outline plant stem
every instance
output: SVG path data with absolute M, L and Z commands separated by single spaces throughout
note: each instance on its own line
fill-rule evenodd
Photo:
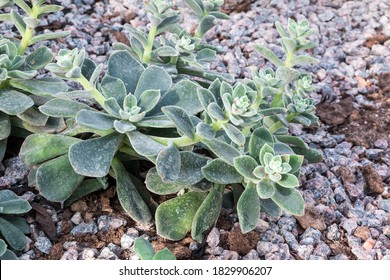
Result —
M 201 141 L 202 139 L 202 137 L 196 134 L 194 139 L 192 139 L 186 136 L 184 136 L 176 138 L 170 138 L 160 137 L 156 136 L 148 135 L 150 138 L 159 143 L 167 146 L 171 142 L 177 147 L 184 147 L 192 145 L 197 143 Z
M 24 33 L 22 35 L 22 39 L 18 48 L 18 53 L 19 55 L 23 55 L 24 54 L 26 50 L 29 45 L 33 35 L 33 32 L 34 30 L 28 27 L 26 27 L 26 29 Z
M 285 62 L 285 66 L 289 68 L 293 67 L 292 66 L 291 63 L 293 59 L 295 54 L 294 52 L 289 52 L 291 53 L 287 53 L 286 59 Z
M 104 101 L 106 100 L 104 96 L 94 87 L 90 85 L 89 81 L 82 75 L 81 77 L 76 80 L 85 88 L 83 89 L 90 91 L 95 100 L 105 109 L 105 106 Z
M 279 121 L 277 122 L 270 127 L 269 130 L 272 134 L 276 132 L 281 128 L 284 126 L 283 122 Z M 295 118 L 296 114 L 290 113 L 292 114 L 288 114 L 286 118 L 287 121 L 290 122 Z
M 151 53 L 153 48 L 154 42 L 155 37 L 157 32 L 157 27 L 153 26 L 152 26 L 149 32 L 147 44 L 145 48 L 145 49 L 143 57 L 143 62 L 145 63 L 149 63 L 151 59 Z

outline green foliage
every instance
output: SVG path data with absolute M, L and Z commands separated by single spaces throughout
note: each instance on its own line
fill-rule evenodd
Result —
M 29 227 L 24 219 L 14 217 L 14 215 L 23 214 L 28 212 L 31 208 L 30 204 L 26 201 L 20 198 L 10 190 L 2 190 L 0 193 L 0 231 L 1 235 L 0 242 L 0 260 L 17 259 L 16 255 L 6 247 L 10 246 L 11 249 L 17 251 L 22 251 L 27 245 L 27 240 L 25 236 L 26 233 L 29 233 Z
M 3 126 L 0 135 L 0 160 L 2 160 L 4 155 L 8 136 L 12 133 L 17 136 L 25 136 L 32 132 L 43 132 L 47 131 L 47 127 L 51 127 L 51 130 L 59 131 L 62 127 L 62 122 L 57 119 L 53 119 L 41 113 L 36 107 L 44 103 L 52 99 L 54 94 L 68 89 L 67 84 L 62 80 L 55 78 L 42 78 L 34 79 L 38 72 L 51 62 L 54 56 L 51 51 L 43 45 L 26 55 L 27 48 L 32 45 L 43 40 L 54 39 L 66 36 L 71 33 L 65 32 L 48 33 L 37 35 L 35 33 L 35 29 L 39 24 L 39 19 L 46 14 L 53 12 L 60 11 L 62 7 L 55 5 L 44 5 L 44 1 L 31 1 L 31 8 L 25 1 L 17 0 L 15 1 L 0 1 L 0 9 L 6 6 L 16 5 L 25 13 L 23 16 L 12 10 L 10 14 L 1 13 L 0 17 L 0 21 L 11 21 L 20 33 L 21 40 L 4 38 L 0 33 L 0 117 Z M 35 98 L 34 95 L 40 96 L 40 99 Z
M 134 247 L 136 252 L 142 261 L 143 260 L 176 260 L 175 256 L 169 249 L 165 248 L 157 252 L 155 252 L 151 244 L 145 239 L 141 238 L 137 238 L 134 243 Z
M 232 83 L 220 74 L 208 72 L 207 62 L 215 58 L 216 48 L 201 43 L 202 35 L 213 27 L 217 19 L 226 19 L 225 15 L 217 11 L 224 1 L 214 0 L 189 0 L 184 2 L 199 17 L 199 24 L 193 36 L 179 26 L 179 14 L 168 1 L 154 0 L 147 4 L 148 17 L 151 23 L 147 33 L 127 25 L 127 30 L 131 32 L 130 45 L 117 44 L 105 67 L 96 64 L 88 58 L 85 50 L 60 50 L 55 63 L 50 63 L 45 67 L 58 77 L 54 81 L 70 80 L 84 87 L 82 91 L 55 90 L 50 82 L 44 79 L 46 91 L 41 84 L 21 79 L 10 82 L 18 93 L 8 91 L 0 94 L 7 102 L 1 103 L 0 123 L 6 126 L 0 130 L 0 142 L 9 135 L 10 112 L 17 114 L 21 111 L 35 106 L 29 99 L 18 96 L 19 90 L 48 98 L 34 112 L 45 117 L 41 122 L 44 130 L 31 129 L 37 134 L 27 137 L 21 149 L 21 157 L 32 170 L 30 180 L 37 186 L 44 197 L 68 205 L 84 195 L 107 187 L 108 176 L 116 180 L 118 199 L 128 215 L 140 224 L 150 224 L 155 213 L 156 233 L 171 240 L 180 240 L 190 232 L 194 239 L 201 242 L 208 230 L 216 224 L 221 208 L 226 188 L 232 188 L 242 231 L 247 232 L 255 228 L 261 210 L 272 216 L 280 216 L 282 209 L 295 215 L 303 215 L 304 202 L 297 188 L 300 169 L 305 157 L 308 161 L 321 161 L 321 155 L 297 137 L 288 135 L 289 124 L 298 122 L 308 126 L 316 123 L 313 101 L 306 97 L 313 89 L 310 77 L 296 69 L 295 65 L 315 62 L 310 57 L 296 53 L 313 46 L 307 38 L 312 32 L 305 21 L 297 23 L 290 19 L 287 31 L 276 24 L 286 56 L 284 60 L 262 45 L 258 49 L 277 69 L 262 69 L 253 73 L 253 78 Z M 141 258 L 149 259 L 170 257 L 166 251 L 155 253 L 149 247 L 141 244 Z M 149 192 L 159 195 L 177 195 L 156 206 Z M 80 96 L 95 106 L 90 107 L 79 100 Z M 145 186 L 139 180 L 145 178 Z

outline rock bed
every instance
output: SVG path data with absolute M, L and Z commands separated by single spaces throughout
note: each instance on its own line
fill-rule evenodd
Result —
M 390 39 L 390 0 L 351 1 L 337 0 L 318 0 L 276 1 L 258 0 L 253 3 L 248 12 L 232 13 L 230 21 L 225 21 L 206 37 L 209 42 L 225 51 L 211 67 L 219 71 L 232 73 L 237 78 L 249 77 L 252 66 L 264 67 L 267 63 L 254 49 L 255 44 L 264 43 L 278 53 L 282 50 L 277 44 L 278 35 L 273 26 L 277 20 L 285 24 L 289 16 L 298 19 L 307 18 L 317 32 L 313 37 L 318 44 L 312 51 L 312 55 L 320 60 L 320 64 L 304 68 L 313 74 L 318 90 L 311 96 L 318 101 L 318 114 L 321 120 L 319 126 L 308 130 L 298 125 L 291 126 L 291 132 L 301 137 L 312 147 L 320 148 L 324 155 L 324 162 L 303 166 L 300 190 L 307 204 L 305 216 L 299 218 L 284 214 L 278 219 L 272 219 L 261 213 L 255 232 L 242 235 L 238 229 L 237 217 L 235 213 L 224 211 L 217 225 L 208 235 L 205 244 L 198 244 L 188 237 L 179 242 L 169 242 L 156 236 L 153 228 L 145 228 L 135 225 L 121 210 L 114 198 L 106 193 L 93 195 L 63 211 L 56 205 L 40 201 L 46 211 L 46 224 L 36 216 L 29 217 L 32 231 L 30 245 L 19 259 L 138 259 L 133 249 L 134 238 L 141 236 L 151 240 L 155 248 L 168 247 L 182 259 L 390 259 L 390 195 L 389 191 L 390 173 L 389 125 Z M 72 35 L 59 43 L 53 42 L 46 43 L 56 52 L 61 47 L 83 47 L 97 63 L 105 62 L 112 49 L 110 45 L 117 41 L 127 43 L 127 38 L 121 32 L 124 23 L 130 23 L 134 26 L 145 26 L 146 20 L 140 1 L 91 0 L 63 1 L 53 1 L 66 7 L 63 12 L 48 17 L 44 28 L 72 30 Z M 0 165 L 0 187 L 9 187 L 27 200 L 37 202 L 40 198 L 24 186 L 27 171 L 18 158 L 10 158 Z M 2 24 L 0 29 L 7 34 L 13 33 L 8 25 Z M 90 210 L 100 200 L 99 212 Z M 192 22 L 186 20 L 186 26 L 191 30 Z M 373 114 L 378 116 L 365 119 Z

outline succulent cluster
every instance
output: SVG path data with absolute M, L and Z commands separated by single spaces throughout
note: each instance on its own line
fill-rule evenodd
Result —
M 24 214 L 30 211 L 31 207 L 28 202 L 20 198 L 10 190 L 1 190 L 0 195 L 0 260 L 13 260 L 17 259 L 16 255 L 12 251 L 6 248 L 9 246 L 16 251 L 21 251 L 25 249 L 27 245 L 27 241 L 25 234 L 31 233 L 29 226 L 23 218 L 15 217 L 15 215 Z
M 39 64 L 59 78 L 48 78 L 47 86 L 43 88 L 41 79 L 7 78 L 0 93 L 7 102 L 0 101 L 1 106 L 6 106 L 16 87 L 26 100 L 32 95 L 42 97 L 38 104 L 34 98 L 23 109 L 33 108 L 35 114 L 45 118 L 40 131 L 34 127 L 22 146 L 20 156 L 30 169 L 29 184 L 36 187 L 46 199 L 68 205 L 87 194 L 107 188 L 107 177 L 115 178 L 118 198 L 126 213 L 137 222 L 145 224 L 155 221 L 158 234 L 171 240 L 181 240 L 189 231 L 195 240 L 202 242 L 205 233 L 216 224 L 223 202 L 230 201 L 232 206 L 236 205 L 242 232 L 249 232 L 255 228 L 261 210 L 273 216 L 280 216 L 282 209 L 297 216 L 304 213 L 304 200 L 297 189 L 300 168 L 305 159 L 310 162 L 321 161 L 321 154 L 297 137 L 288 135 L 288 124 L 298 122 L 308 126 L 316 123 L 313 101 L 305 96 L 313 89 L 310 76 L 293 67 L 297 65 L 316 62 L 310 56 L 295 54 L 314 45 L 307 38 L 312 31 L 305 22 L 289 21 L 287 31 L 277 23 L 285 55 L 284 62 L 265 46 L 256 46 L 261 54 L 275 64 L 276 68 L 254 71 L 252 79 L 246 79 L 232 83 L 231 77 L 208 71 L 208 62 L 215 58 L 216 48 L 202 43 L 202 36 L 215 25 L 215 20 L 228 18 L 217 10 L 224 2 L 217 0 L 185 0 L 186 5 L 197 15 L 200 23 L 193 35 L 180 26 L 180 15 L 169 1 L 153 0 L 146 7 L 150 21 L 148 32 L 125 25 L 130 34 L 130 46 L 117 44 L 107 63 L 107 71 L 102 74 L 103 65 L 96 65 L 83 50 L 60 50 L 54 64 L 49 59 Z M 172 258 L 167 252 L 157 254 L 141 240 L 136 243 L 145 252 L 145 259 L 152 259 L 159 255 Z M 158 205 L 150 194 L 177 196 Z M 63 80 L 70 80 L 80 85 L 84 90 L 69 90 Z M 3 110 L 0 121 L 9 122 L 9 112 Z M 10 134 L 0 130 L 3 140 Z M 8 74 L 15 69 L 4 66 Z M 53 129 L 54 123 L 61 124 L 61 128 Z M 13 112 L 18 118 L 22 112 Z

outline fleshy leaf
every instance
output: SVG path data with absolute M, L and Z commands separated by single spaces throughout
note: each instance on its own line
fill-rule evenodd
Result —
M 82 109 L 76 116 L 76 120 L 79 125 L 92 129 L 100 130 L 103 131 L 111 129 L 114 127 L 114 122 L 115 118 L 110 116 L 110 115 L 100 112 L 96 111 L 86 110 Z
M 115 99 L 118 103 L 119 104 L 123 104 L 123 101 L 127 94 L 126 88 L 124 83 L 123 82 L 123 81 L 118 78 L 109 76 L 110 75 L 106 75 L 103 79 L 101 85 L 101 90 L 105 97 L 108 98 L 115 98 Z
M 169 183 L 165 183 L 161 178 L 156 169 L 157 168 L 151 168 L 148 172 L 146 176 L 145 182 L 147 189 L 153 193 L 160 195 L 166 195 L 176 193 L 186 187 L 186 185 L 179 184 L 175 182 Z
M 6 139 L 10 134 L 11 132 L 11 125 L 10 120 L 8 115 L 1 113 L 0 114 L 0 140 Z
M 45 104 L 39 107 L 39 110 L 43 113 L 48 116 L 55 117 L 75 117 L 79 111 L 83 110 L 94 110 L 85 104 L 75 101 L 63 99 L 54 99 L 52 100 L 51 100 Z
M 268 179 L 264 179 L 257 183 L 257 192 L 260 198 L 263 199 L 267 199 L 272 197 L 275 193 L 275 183 Z
M 19 155 L 24 163 L 29 167 L 64 154 L 68 152 L 70 146 L 82 140 L 75 138 L 66 136 L 58 135 L 34 134 L 27 137 L 24 142 L 21 148 Z
M 295 176 L 291 174 L 282 174 L 282 178 L 277 183 L 281 186 L 287 188 L 294 188 L 299 186 L 299 182 L 296 176 Z
M 5 189 L 5 190 L 0 191 L 0 213 L 3 214 L 15 214 L 13 215 L 27 213 L 31 208 L 30 204 L 25 200 L 19 197 L 13 192 L 9 190 Z
M 152 260 L 155 254 L 155 252 L 152 246 L 146 239 L 142 238 L 137 238 L 134 242 L 134 248 L 136 252 L 139 256 L 141 260 Z
M 112 162 L 112 167 L 115 173 L 116 178 L 117 182 L 117 188 L 118 198 L 121 205 L 129 216 L 137 222 L 143 224 L 148 224 L 152 218 L 151 214 L 148 207 L 139 193 L 137 189 L 133 183 L 128 173 L 119 159 L 115 158 Z
M 261 165 L 265 166 L 266 164 L 265 160 L 264 159 L 265 155 L 268 153 L 272 155 L 274 155 L 274 151 L 272 147 L 267 144 L 264 144 L 261 149 L 259 154 L 259 158 Z
M 166 201 L 159 205 L 156 211 L 155 217 L 156 221 L 156 228 L 157 234 L 164 238 L 175 241 L 184 238 L 189 230 L 191 229 L 193 220 L 196 213 L 199 207 L 202 203 L 205 197 L 205 194 L 200 192 L 190 192 L 183 195 L 173 199 Z
M 209 159 L 209 158 L 197 154 L 192 152 L 182 151 L 184 152 L 180 152 L 181 160 L 181 166 L 180 170 L 179 177 L 175 182 L 185 185 L 193 185 L 201 181 L 204 177 L 202 173 L 202 167 L 206 165 Z
M 246 178 L 257 181 L 259 179 L 255 176 L 254 176 L 253 172 L 258 165 L 258 164 L 253 158 L 249 156 L 244 155 L 234 159 L 234 166 L 239 173 Z
M 89 180 L 84 180 L 76 189 L 69 198 L 65 201 L 64 205 L 65 207 L 69 206 L 74 202 L 89 194 L 105 188 L 106 187 L 108 187 L 105 185 L 100 181 L 96 179 L 87 179 Z
M 216 155 L 223 160 L 231 165 L 235 164 L 234 163 L 233 161 L 235 157 L 241 156 L 241 153 L 236 149 L 230 145 L 222 141 L 216 139 L 206 140 L 206 139 L 201 141 Z
M 239 129 L 232 125 L 228 123 L 224 125 L 223 126 L 223 127 L 226 133 L 231 140 L 236 144 L 242 147 L 243 146 L 244 146 L 246 140 L 244 135 Z
M 276 185 L 275 189 L 275 193 L 272 199 L 279 207 L 288 212 L 294 215 L 296 215 L 300 216 L 304 214 L 304 201 L 301 194 L 294 188 L 286 188 Z
M 215 225 L 220 214 L 225 186 L 223 185 L 214 185 L 214 186 L 209 193 L 206 198 L 200 206 L 195 215 L 192 224 L 191 234 L 193 239 L 200 243 L 202 243 L 204 237 L 203 233 Z
M 37 107 L 31 107 L 22 113 L 17 115 L 20 119 L 29 124 L 35 126 L 45 126 L 49 118 L 49 117 L 40 112 Z
M 108 66 L 108 75 L 118 78 L 123 81 L 126 88 L 126 93 L 134 93 L 138 82 L 141 76 L 145 69 L 140 62 L 135 59 L 126 51 L 115 51 L 109 59 Z
M 253 158 L 258 159 L 260 152 L 261 148 L 266 144 L 270 145 L 272 148 L 274 143 L 272 134 L 266 129 L 267 128 L 262 127 L 255 130 L 254 130 L 250 138 L 249 143 L 249 153 Z
M 170 76 L 163 68 L 155 66 L 149 66 L 145 70 L 140 77 L 136 87 L 135 91 L 129 91 L 134 93 L 138 100 L 140 98 L 141 94 L 147 90 L 160 90 L 161 96 L 170 88 L 172 84 L 172 80 Z
M 160 151 L 166 148 L 164 147 L 167 147 L 153 140 L 149 137 L 137 131 L 132 131 L 125 134 L 127 135 L 134 150 L 141 155 L 146 157 L 157 156 Z
M 243 177 L 237 172 L 235 168 L 227 163 L 221 159 L 216 159 L 211 161 L 207 164 L 207 165 L 202 168 L 202 172 L 205 178 L 210 181 L 214 183 L 220 184 L 224 184 L 241 183 L 243 179 Z
M 91 177 L 102 177 L 107 175 L 113 158 L 116 152 L 122 138 L 119 134 L 113 133 L 106 136 L 82 141 L 72 145 L 69 150 L 69 157 L 71 165 L 78 174 Z
M 68 86 L 65 81 L 64 81 L 59 78 L 46 77 L 48 78 L 43 78 L 30 80 L 18 79 L 11 79 L 10 84 L 14 87 L 33 94 L 39 96 L 52 96 L 59 93 L 68 91 Z
M 26 110 L 34 105 L 34 103 L 32 99 L 26 95 L 14 90 L 0 90 L 0 111 L 1 111 L 9 115 L 16 115 L 22 113 Z
M 282 213 L 281 208 L 271 199 L 260 199 L 260 201 L 261 209 L 265 212 L 272 217 L 279 217 Z
M 138 104 L 139 107 L 141 107 L 141 111 L 146 113 L 150 111 L 156 106 L 159 101 L 161 97 L 160 90 L 158 90 L 150 89 L 143 92 L 140 97 Z
M 319 150 L 311 148 L 307 150 L 308 149 L 303 149 L 299 147 L 291 147 L 292 149 L 296 154 L 303 155 L 306 160 L 310 163 L 315 163 L 320 162 L 323 160 L 323 156 L 321 152 Z
M 27 244 L 27 240 L 23 232 L 20 230 L 15 226 L 9 222 L 2 218 L 0 218 L 0 231 L 2 235 L 7 242 L 14 250 L 21 251 L 25 248 Z
M 163 249 L 157 252 L 153 258 L 153 260 L 176 260 L 176 256 L 170 251 L 166 248 Z
M 156 168 L 159 174 L 164 182 L 176 181 L 179 176 L 181 165 L 181 159 L 179 150 L 172 144 L 171 144 L 160 152 L 157 157 L 156 162 Z
M 36 183 L 39 190 L 42 195 L 48 200 L 58 202 L 62 202 L 69 198 L 77 187 L 82 181 L 84 177 L 76 173 L 73 169 L 69 161 L 68 155 L 64 155 L 57 158 L 51 160 L 44 163 L 38 168 L 36 176 Z
M 163 107 L 162 110 L 166 116 L 174 122 L 179 130 L 183 132 L 183 133 L 192 140 L 195 136 L 195 129 L 193 124 L 189 116 L 184 110 L 179 107 L 173 106 L 166 106 L 168 107 Z
M 37 49 L 27 56 L 25 62 L 25 66 L 26 70 L 38 70 L 43 68 L 49 63 L 53 60 L 54 57 L 50 49 L 45 46 L 42 46 Z
M 237 210 L 240 226 L 242 233 L 246 233 L 251 231 L 255 228 L 259 218 L 260 212 L 260 200 L 256 190 L 256 186 L 252 183 L 248 183 L 244 191 L 241 195 L 238 201 L 237 206 Z

